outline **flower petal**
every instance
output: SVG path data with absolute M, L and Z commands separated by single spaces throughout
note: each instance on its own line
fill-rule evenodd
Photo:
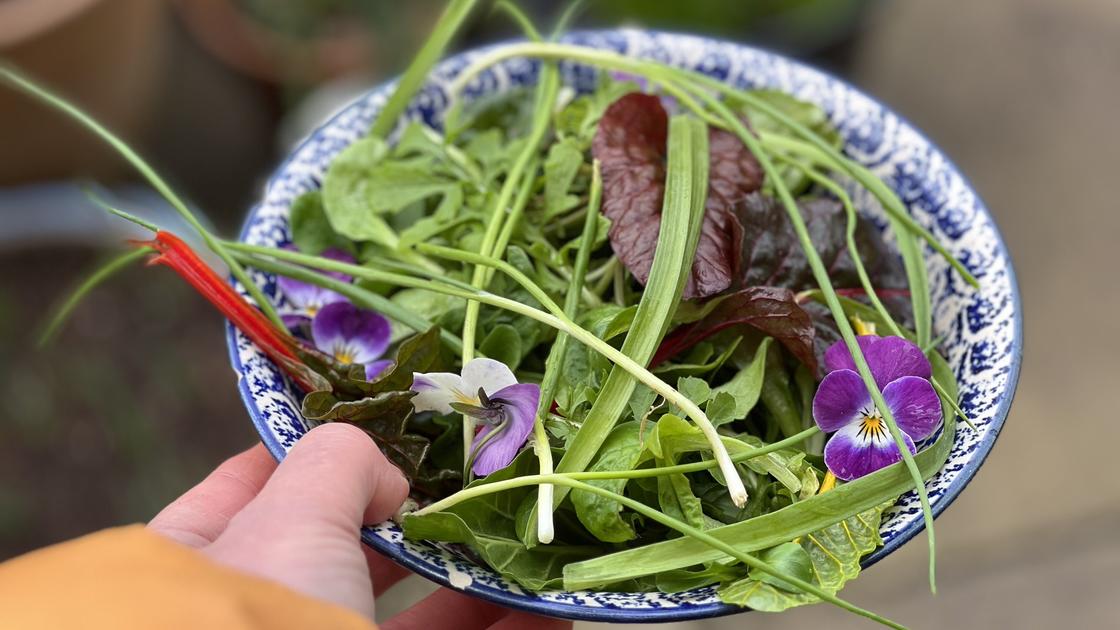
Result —
M 431 411 L 441 414 L 452 414 L 454 409 L 450 406 L 450 402 L 461 402 L 464 396 L 462 379 L 459 375 L 451 373 L 414 373 L 411 390 L 417 392 L 416 396 L 412 398 L 412 403 L 416 412 Z
M 366 377 L 367 381 L 372 381 L 375 379 L 388 369 L 394 362 L 391 360 L 383 359 L 385 360 L 376 360 L 366 364 Z
M 308 315 L 312 315 L 325 305 L 335 302 L 346 301 L 345 297 L 338 293 L 315 285 L 284 276 L 280 276 L 277 281 L 279 290 L 290 305 L 300 312 Z
M 915 376 L 904 376 L 889 383 L 883 390 L 883 396 L 899 428 L 916 441 L 928 437 L 940 423 L 942 415 L 942 407 L 938 396 L 930 382 Z
M 834 434 L 825 447 L 824 454 L 825 463 L 829 470 L 838 478 L 849 481 L 863 476 L 901 460 L 901 455 L 896 444 L 884 425 L 880 433 L 861 431 L 861 422 L 856 422 L 848 425 Z M 913 440 L 903 432 L 903 439 L 911 453 L 915 453 L 916 449 Z
M 517 380 L 510 368 L 500 361 L 484 358 L 475 358 L 464 366 L 462 371 L 463 389 L 475 397 L 479 388 L 483 389 L 487 395 L 494 396 L 498 390 L 517 384 Z
M 829 432 L 837 431 L 855 421 L 861 416 L 863 411 L 872 408 L 870 395 L 862 379 L 856 372 L 846 369 L 829 372 L 822 381 L 813 400 L 813 417 L 822 431 Z
M 281 313 L 281 320 L 287 328 L 293 331 L 300 329 L 305 325 L 309 325 L 312 319 L 303 312 L 294 313 L 290 312 L 288 313 Z
M 502 406 L 504 417 L 500 434 L 485 443 L 480 452 L 476 454 L 471 471 L 478 476 L 485 476 L 509 465 L 532 431 L 540 398 L 540 387 L 535 384 L 512 384 L 489 395 L 492 403 Z M 485 427 L 476 437 L 472 448 L 476 450 L 490 432 L 498 427 Z
M 328 304 L 348 300 L 343 295 L 316 285 L 280 275 L 277 282 L 279 289 L 289 303 L 297 309 L 310 316 L 314 316 L 319 309 Z M 343 250 L 336 248 L 330 248 L 323 251 L 319 256 L 341 262 L 352 263 L 356 262 L 353 256 Z M 352 277 L 346 274 L 338 272 L 324 272 L 329 276 L 347 283 L 352 282 Z M 288 245 L 284 249 L 299 251 L 294 246 Z
M 882 388 L 891 382 L 903 376 L 915 376 L 929 380 L 931 376 L 931 365 L 918 345 L 901 337 L 881 337 L 868 335 L 857 337 L 857 342 L 865 357 L 878 386 Z M 827 372 L 842 369 L 858 371 L 845 343 L 841 340 L 829 347 L 825 354 L 824 361 Z
M 312 337 L 318 349 L 340 358 L 340 353 L 345 353 L 348 362 L 365 364 L 380 358 L 389 345 L 391 334 L 390 323 L 385 317 L 373 311 L 358 308 L 347 302 L 337 302 L 325 306 L 315 317 L 312 323 Z

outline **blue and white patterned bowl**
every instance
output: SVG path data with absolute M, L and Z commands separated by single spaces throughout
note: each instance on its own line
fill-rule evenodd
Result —
M 972 292 L 932 250 L 926 252 L 933 301 L 935 333 L 946 336 L 947 357 L 960 382 L 962 405 L 979 430 L 960 429 L 946 466 L 928 482 L 934 513 L 942 512 L 966 486 L 990 451 L 1008 413 L 1020 369 L 1022 350 L 1021 304 L 1009 255 L 990 214 L 957 168 L 919 132 L 882 105 L 839 79 L 781 56 L 750 47 L 692 36 L 632 30 L 614 30 L 571 34 L 566 41 L 694 69 L 738 86 L 776 88 L 822 106 L 844 137 L 846 153 L 883 177 L 908 205 L 916 220 L 931 230 L 979 279 L 983 289 Z M 399 563 L 435 582 L 506 606 L 555 617 L 618 622 L 665 622 L 722 615 L 740 610 L 720 603 L 710 587 L 677 594 L 643 593 L 563 592 L 530 593 L 466 559 L 454 547 L 404 540 L 399 526 L 386 523 L 363 530 L 364 541 Z M 277 245 L 288 240 L 288 207 L 299 194 L 318 187 L 329 163 L 338 152 L 365 133 L 394 87 L 385 83 L 356 100 L 308 137 L 269 180 L 263 201 L 251 211 L 242 234 L 243 241 L 261 245 Z M 309 427 L 300 414 L 296 393 L 275 368 L 247 339 L 230 326 L 228 333 L 230 355 L 245 405 L 266 446 L 279 460 Z M 405 115 L 437 125 L 448 103 L 447 86 L 460 71 L 490 48 L 460 54 L 441 63 Z M 867 566 L 886 556 L 918 533 L 923 525 L 917 497 L 909 492 L 886 516 L 881 531 L 885 544 L 865 561 Z M 467 86 L 467 99 L 534 83 L 540 65 L 534 61 L 515 59 L 487 71 Z M 587 67 L 563 64 L 564 81 L 577 90 L 593 88 L 596 74 Z M 852 186 L 858 206 L 882 223 L 882 211 L 870 196 Z M 256 275 L 270 297 L 276 295 L 274 277 Z

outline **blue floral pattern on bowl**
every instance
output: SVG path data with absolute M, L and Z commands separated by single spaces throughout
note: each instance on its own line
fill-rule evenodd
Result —
M 929 493 L 935 514 L 944 510 L 969 482 L 991 449 L 1008 413 L 1021 364 L 1022 342 L 1021 304 L 1009 255 L 988 211 L 956 167 L 931 143 L 899 116 L 839 79 L 776 54 L 746 46 L 692 36 L 625 29 L 570 34 L 565 41 L 690 68 L 742 87 L 775 88 L 822 106 L 843 135 L 846 153 L 872 170 L 898 192 L 917 221 L 931 230 L 981 281 L 981 291 L 973 291 L 931 250 L 925 251 L 934 306 L 935 334 L 944 335 L 948 361 L 960 381 L 961 405 L 977 426 L 976 431 L 961 427 L 946 466 L 929 481 Z M 729 614 L 740 609 L 721 604 L 710 587 L 681 593 L 528 592 L 469 559 L 453 546 L 404 540 L 400 528 L 390 522 L 363 529 L 363 540 L 401 564 L 437 583 L 510 607 L 556 617 L 618 622 L 665 622 Z M 263 201 L 250 212 L 241 239 L 258 245 L 277 245 L 288 240 L 287 214 L 291 202 L 302 192 L 317 188 L 330 161 L 345 146 L 364 135 L 394 87 L 387 83 L 360 97 L 311 134 L 268 181 Z M 309 427 L 300 414 L 296 393 L 275 368 L 244 336 L 229 326 L 228 343 L 242 398 L 265 445 L 280 459 Z M 441 62 L 405 114 L 437 126 L 448 103 L 447 88 L 454 76 L 491 47 L 461 54 Z M 885 544 L 864 561 L 868 566 L 892 552 L 923 529 L 917 496 L 910 492 L 886 514 L 881 530 Z M 468 85 L 463 97 L 475 98 L 535 82 L 539 63 L 515 58 L 482 73 Z M 566 83 L 577 90 L 593 88 L 596 74 L 587 67 L 565 63 L 560 66 Z M 881 207 L 863 190 L 848 186 L 860 208 L 883 224 Z M 257 273 L 255 278 L 275 300 L 279 300 L 274 277 Z

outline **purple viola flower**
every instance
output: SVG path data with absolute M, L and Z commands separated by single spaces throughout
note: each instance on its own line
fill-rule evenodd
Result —
M 824 457 L 828 469 L 838 478 L 845 480 L 856 479 L 900 460 L 901 453 L 879 411 L 874 404 L 845 343 L 841 341 L 832 345 L 825 354 L 824 363 L 828 373 L 821 383 L 813 401 L 813 417 L 822 431 L 834 433 L 825 448 Z M 857 337 L 860 348 L 911 453 L 916 453 L 915 442 L 927 438 L 940 423 L 942 414 L 940 401 L 930 382 L 932 367 L 918 345 L 900 337 L 881 337 L 871 335 Z
M 535 384 L 520 384 L 508 366 L 492 359 L 476 358 L 466 364 L 460 375 L 449 373 L 414 373 L 412 390 L 418 393 L 412 400 L 416 411 L 434 411 L 441 414 L 449 414 L 455 411 L 469 415 L 479 421 L 482 427 L 475 437 L 471 451 L 473 456 L 472 471 L 477 476 L 485 476 L 509 465 L 532 431 L 540 396 L 540 387 Z
M 291 308 L 281 315 L 286 326 L 295 329 L 313 320 L 322 308 L 332 303 L 348 301 L 346 297 L 332 290 L 284 276 L 279 276 L 277 285 Z M 355 258 L 347 252 L 338 248 L 328 248 L 320 254 L 324 258 L 347 263 L 356 263 Z M 352 276 L 339 272 L 323 272 L 327 275 L 344 282 L 352 282 Z M 286 245 L 284 249 L 297 250 L 293 245 Z
M 312 321 L 311 330 L 314 343 L 319 350 L 330 355 L 338 362 L 346 365 L 359 364 L 366 366 L 366 380 L 373 380 L 393 363 L 389 360 L 382 360 L 381 357 L 390 344 L 391 330 L 389 321 L 383 316 L 373 311 L 358 308 L 348 302 L 343 301 L 328 304 L 319 310 Z

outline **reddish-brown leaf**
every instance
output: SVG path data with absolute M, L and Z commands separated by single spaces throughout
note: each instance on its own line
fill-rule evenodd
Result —
M 603 214 L 612 221 L 609 237 L 613 250 L 629 271 L 643 284 L 647 281 L 657 243 L 664 192 L 665 164 L 668 117 L 657 96 L 631 92 L 616 101 L 604 112 L 592 145 L 592 153 L 601 163 L 603 179 Z M 761 186 L 762 172 L 757 161 L 735 136 L 714 128 L 710 133 L 710 184 L 697 252 L 684 293 L 686 299 L 708 297 L 727 290 L 739 274 L 743 229 L 732 207 Z
M 704 318 L 694 323 L 679 327 L 666 336 L 651 362 L 652 366 L 669 359 L 712 335 L 731 327 L 746 325 L 774 338 L 783 344 L 795 357 L 816 373 L 817 362 L 814 350 L 815 327 L 809 315 L 796 301 L 795 294 L 787 288 L 758 286 L 740 290 L 727 296 Z

